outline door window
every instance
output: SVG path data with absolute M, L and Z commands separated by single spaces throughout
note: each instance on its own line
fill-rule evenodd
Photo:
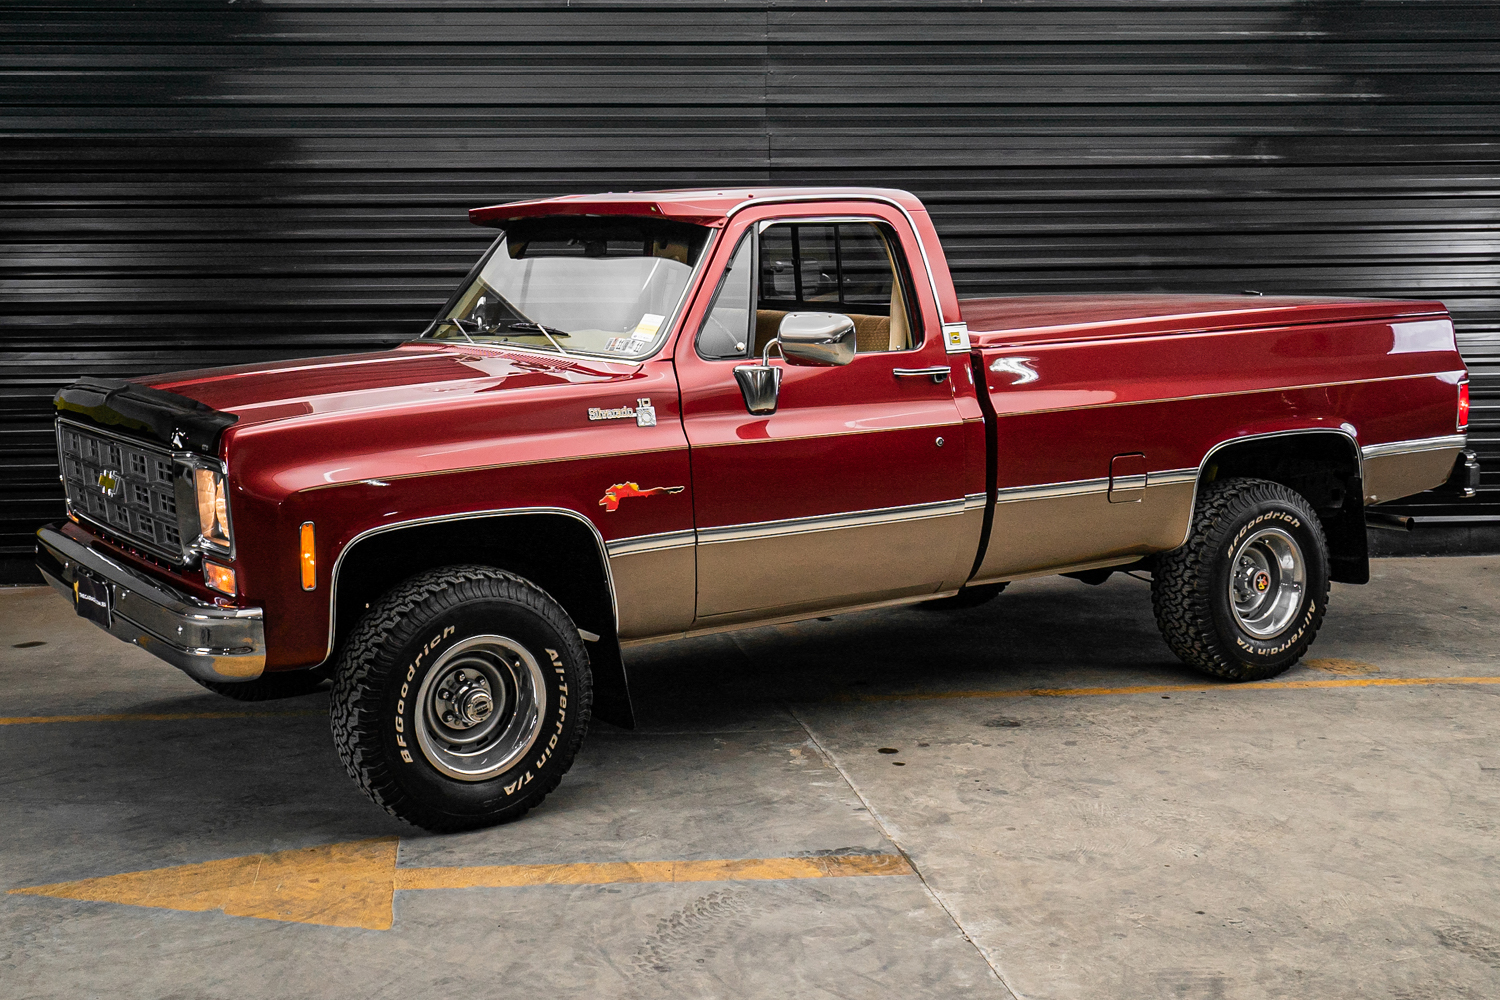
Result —
M 921 331 L 912 318 L 909 274 L 894 234 L 883 224 L 868 222 L 817 223 L 778 223 L 761 232 L 754 350 L 758 353 L 775 336 L 782 318 L 791 311 L 834 312 L 849 316 L 856 326 L 858 352 L 909 350 L 921 346 Z

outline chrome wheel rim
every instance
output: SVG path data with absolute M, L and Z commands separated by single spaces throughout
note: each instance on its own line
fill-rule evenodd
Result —
M 546 707 L 546 691 L 541 667 L 529 651 L 517 641 L 494 634 L 468 638 L 447 650 L 426 674 L 415 698 L 414 725 L 419 748 L 430 764 L 446 775 L 462 781 L 483 781 L 506 771 L 525 755 L 537 740 Z
M 1281 528 L 1269 527 L 1253 533 L 1235 551 L 1230 560 L 1229 600 L 1238 625 L 1247 633 L 1261 640 L 1273 638 L 1290 626 L 1299 611 L 1306 589 L 1306 565 L 1300 546 L 1292 536 Z

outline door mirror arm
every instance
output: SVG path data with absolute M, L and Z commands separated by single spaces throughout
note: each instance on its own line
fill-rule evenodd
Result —
M 759 364 L 737 366 L 734 371 L 748 411 L 755 415 L 770 415 L 776 413 L 782 369 L 768 364 L 772 346 L 779 347 L 784 360 L 791 365 L 819 367 L 843 366 L 853 361 L 857 348 L 856 324 L 847 316 L 833 313 L 791 312 L 782 319 L 777 336 L 766 344 Z
M 734 373 L 748 411 L 754 415 L 771 415 L 775 413 L 779 402 L 779 391 L 782 369 L 769 364 L 769 354 L 772 347 L 779 345 L 779 338 L 772 338 L 765 346 L 760 364 L 736 366 Z

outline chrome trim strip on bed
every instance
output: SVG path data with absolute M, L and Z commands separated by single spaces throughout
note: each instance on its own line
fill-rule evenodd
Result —
M 820 515 L 782 520 L 703 528 L 697 530 L 698 545 L 709 545 L 831 530 L 896 523 L 904 521 L 959 515 L 968 508 L 965 498 L 928 503 L 845 513 Z
M 987 493 L 975 493 L 964 496 L 964 510 L 982 509 L 987 503 Z
M 1001 488 L 997 492 L 997 503 L 1006 503 L 1044 499 L 1052 499 L 1108 492 L 1110 488 L 1110 477 L 1097 478 L 1018 487 Z M 1150 472 L 1125 478 L 1124 486 L 1117 476 L 1115 489 L 1130 489 L 1187 484 L 1196 481 L 1198 474 L 1197 469 L 1176 469 Z
M 1196 468 L 1179 469 L 1147 472 L 1147 485 L 1151 487 L 1188 484 L 1196 482 L 1199 473 Z
M 693 546 L 696 541 L 696 532 L 692 529 L 628 537 L 606 542 L 607 554 L 612 558 L 648 552 L 662 551 Z
M 1459 434 L 1417 439 L 1412 439 L 1367 445 L 1361 448 L 1362 458 L 1367 459 L 1450 449 L 1463 449 L 1467 443 L 1467 434 Z
M 1098 478 L 998 489 L 996 500 L 997 504 L 1032 500 L 1047 499 L 1107 492 L 1109 485 L 1109 477 Z

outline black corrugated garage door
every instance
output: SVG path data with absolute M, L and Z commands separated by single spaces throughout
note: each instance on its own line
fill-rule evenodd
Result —
M 962 295 L 1105 290 L 1252 290 L 1440 297 L 1452 306 L 1476 380 L 1475 442 L 1500 472 L 1500 6 L 1468 3 L 809 3 L 153 2 L 79 5 L 19 1 L 0 8 L 0 179 L 5 250 L 0 277 L 0 554 L 12 572 L 29 559 L 31 530 L 62 513 L 49 427 L 49 398 L 59 385 L 84 372 L 123 375 L 379 346 L 417 332 L 487 240 L 464 219 L 471 205 L 551 193 L 744 182 L 863 183 L 908 187 L 927 201 L 948 246 Z M 1488 474 L 1485 503 L 1423 510 L 1449 516 L 1500 516 L 1500 475 Z

